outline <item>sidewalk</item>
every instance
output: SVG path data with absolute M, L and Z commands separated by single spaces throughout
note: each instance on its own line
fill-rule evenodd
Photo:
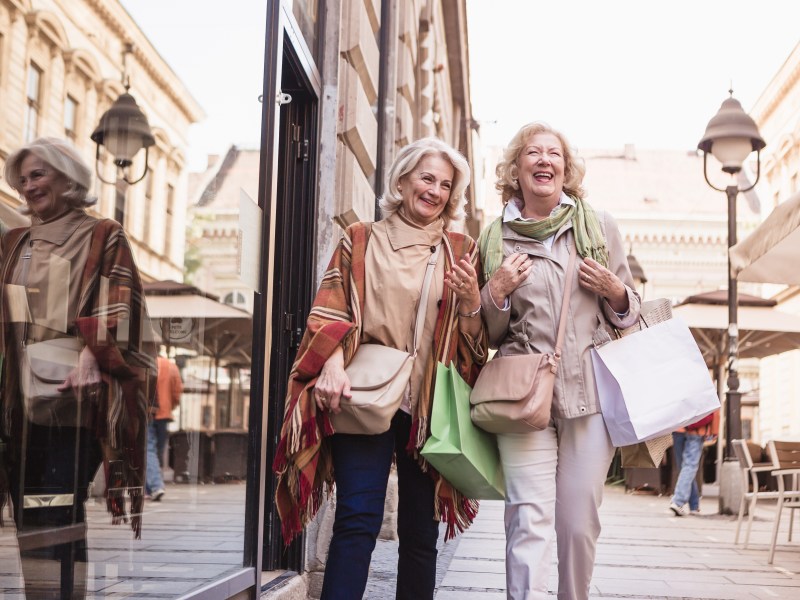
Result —
M 627 494 L 621 486 L 607 487 L 601 514 L 603 530 L 598 543 L 597 561 L 591 588 L 591 599 L 607 598 L 676 600 L 687 599 L 738 600 L 800 600 L 800 531 L 795 531 L 795 541 L 787 543 L 788 515 L 783 515 L 783 528 L 779 535 L 774 565 L 767 565 L 767 558 L 774 506 L 767 503 L 757 509 L 748 550 L 733 544 L 736 527 L 736 517 L 717 515 L 717 497 L 704 497 L 701 506 L 702 516 L 675 517 L 668 509 L 669 498 L 645 494 Z M 438 588 L 436 600 L 505 600 L 503 502 L 483 501 L 476 523 L 461 537 L 445 546 L 445 554 L 449 553 L 451 544 L 457 544 Z M 548 593 L 554 598 L 558 586 L 555 554 Z

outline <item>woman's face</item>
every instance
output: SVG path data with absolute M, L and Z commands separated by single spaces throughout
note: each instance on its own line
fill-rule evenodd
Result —
M 401 195 L 405 216 L 421 226 L 430 224 L 439 218 L 449 201 L 455 169 L 449 161 L 438 155 L 427 155 L 420 160 L 411 172 L 399 179 L 398 190 Z
M 20 169 L 19 190 L 33 214 L 43 221 L 46 221 L 61 214 L 67 210 L 69 205 L 62 197 L 69 187 L 67 178 L 44 161 L 33 154 L 29 153 L 22 161 Z
M 551 133 L 535 133 L 522 148 L 517 159 L 519 185 L 522 191 L 524 199 L 558 200 L 563 188 L 565 176 L 565 161 L 564 150 L 558 137 Z

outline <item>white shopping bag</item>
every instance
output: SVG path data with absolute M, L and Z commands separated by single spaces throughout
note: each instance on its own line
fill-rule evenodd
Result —
M 655 438 L 697 421 L 720 407 L 719 398 L 699 349 L 684 321 L 677 316 L 592 349 L 592 358 L 601 410 L 614 446 L 626 446 Z

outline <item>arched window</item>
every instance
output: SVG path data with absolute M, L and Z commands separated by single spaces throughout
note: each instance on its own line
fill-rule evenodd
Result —
M 234 306 L 246 306 L 246 299 L 244 295 L 239 291 L 234 291 L 225 295 L 223 301 L 226 305 L 227 304 Z

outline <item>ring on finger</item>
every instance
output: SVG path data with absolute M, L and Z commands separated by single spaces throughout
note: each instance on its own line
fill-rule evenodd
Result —
M 517 270 L 519 274 L 520 273 L 524 272 L 524 271 L 526 267 L 523 265 L 519 266 Z
M 465 286 L 465 282 L 463 280 L 458 286 L 459 288 L 463 288 Z

